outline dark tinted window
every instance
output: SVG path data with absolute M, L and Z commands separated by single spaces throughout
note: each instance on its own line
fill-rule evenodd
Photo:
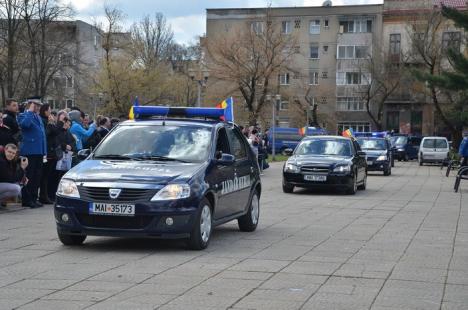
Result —
M 309 155 L 340 156 L 344 156 L 348 157 L 353 155 L 351 141 L 342 139 L 314 139 L 312 140 L 306 140 L 301 142 L 297 148 L 295 152 L 296 155 Z
M 241 138 L 240 133 L 235 129 L 227 129 L 227 132 L 230 145 L 231 152 L 236 158 L 237 159 L 245 158 L 247 156 L 245 144 Z

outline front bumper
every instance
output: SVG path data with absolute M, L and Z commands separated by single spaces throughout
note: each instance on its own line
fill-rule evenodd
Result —
M 283 172 L 283 182 L 299 187 L 308 188 L 325 188 L 346 189 L 349 187 L 353 186 L 354 179 L 352 175 L 348 174 L 328 174 L 326 181 L 322 182 L 316 181 L 308 181 L 303 179 L 305 174 L 299 173 L 295 173 Z
M 58 196 L 55 204 L 54 211 L 57 229 L 61 233 L 75 235 L 116 236 L 141 237 L 178 238 L 188 238 L 194 224 L 198 207 L 196 199 L 164 202 L 135 202 L 135 216 L 103 215 L 95 215 L 89 213 L 89 201 L 78 199 L 71 199 Z M 68 214 L 69 219 L 66 223 L 61 219 L 64 213 Z M 172 218 L 172 225 L 166 225 L 166 218 Z M 109 201 L 108 203 L 116 203 Z
M 370 171 L 385 171 L 390 164 L 391 163 L 387 160 L 383 161 L 373 161 L 372 164 L 369 164 L 369 161 L 367 165 L 367 170 Z

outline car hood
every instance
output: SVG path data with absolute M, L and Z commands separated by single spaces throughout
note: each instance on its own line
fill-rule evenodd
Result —
M 352 159 L 351 157 L 335 156 L 328 156 L 306 155 L 293 155 L 288 161 L 288 163 L 292 163 L 299 166 L 310 165 L 319 165 L 328 166 L 340 164 L 346 164 L 350 163 Z
M 205 164 L 201 163 L 160 162 L 146 161 L 128 161 L 106 160 L 85 160 L 68 172 L 64 177 L 70 179 L 83 182 L 111 181 L 120 181 L 140 183 L 146 183 L 165 184 L 177 179 L 181 181 L 185 181 L 189 179 Z

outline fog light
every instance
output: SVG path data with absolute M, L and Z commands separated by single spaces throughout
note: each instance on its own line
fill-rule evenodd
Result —
M 68 222 L 69 220 L 69 215 L 67 213 L 63 213 L 65 214 L 62 214 L 61 219 L 63 222 Z
M 173 222 L 173 218 L 169 217 L 167 217 L 165 223 L 166 221 L 166 225 L 171 226 L 172 226 L 174 221 Z

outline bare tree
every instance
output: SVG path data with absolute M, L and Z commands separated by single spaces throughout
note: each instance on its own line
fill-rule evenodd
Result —
M 153 68 L 162 62 L 166 61 L 170 56 L 170 52 L 173 47 L 173 33 L 163 14 L 159 13 L 156 13 L 153 20 L 149 15 L 145 16 L 142 20 L 132 26 L 131 34 L 132 36 L 132 48 L 133 56 L 136 60 L 138 62 L 146 68 Z
M 233 83 L 244 99 L 249 113 L 249 124 L 255 125 L 259 114 L 265 104 L 267 94 L 272 90 L 272 86 L 277 85 L 276 78 L 284 70 L 288 70 L 288 64 L 294 51 L 295 40 L 293 34 L 281 34 L 279 25 L 270 17 L 270 9 L 266 8 L 264 12 L 264 18 L 247 23 L 243 28 L 231 33 L 207 39 L 206 49 L 209 57 L 210 76 L 220 80 Z

